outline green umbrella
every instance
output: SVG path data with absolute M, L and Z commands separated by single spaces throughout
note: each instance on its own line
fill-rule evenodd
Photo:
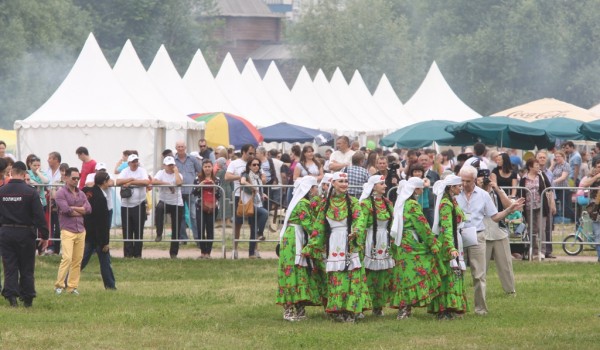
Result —
M 552 140 L 547 136 L 545 130 L 534 127 L 530 123 L 517 119 L 505 117 L 480 117 L 453 125 L 447 126 L 445 130 L 455 135 L 459 135 L 462 133 L 467 133 L 479 138 L 481 142 L 490 145 L 520 149 L 546 148 L 553 144 Z
M 443 145 L 452 145 L 457 146 L 472 145 L 476 140 L 472 135 L 464 134 L 459 134 L 456 136 L 445 131 L 446 127 L 457 123 L 445 120 L 431 120 L 414 124 L 401 128 L 382 138 L 379 143 L 383 146 L 405 148 L 421 148 L 431 146 L 433 142 Z
M 586 140 L 599 141 L 600 141 L 600 120 L 594 120 L 596 121 L 588 122 L 584 123 L 580 126 L 579 131 L 585 138 Z
M 565 117 L 556 117 L 554 118 L 549 118 L 536 120 L 530 123 L 532 126 L 546 131 L 547 135 L 552 139 L 567 140 L 582 140 L 586 137 L 580 133 L 579 129 L 583 123 L 582 121 Z

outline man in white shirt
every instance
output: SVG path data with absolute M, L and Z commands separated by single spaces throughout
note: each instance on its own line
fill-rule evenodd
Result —
M 147 171 L 139 165 L 139 158 L 135 153 L 128 156 L 128 167 L 121 171 L 117 180 L 117 186 L 130 189 L 132 193 L 131 197 L 127 198 L 122 198 L 121 205 L 121 213 L 123 237 L 126 241 L 124 243 L 124 257 L 141 258 L 143 245 L 143 229 L 147 217 L 146 208 L 146 187 L 150 182 Z M 141 240 L 139 241 L 129 241 L 131 240 Z
M 329 161 L 329 169 L 331 172 L 335 172 L 339 171 L 345 167 L 352 165 L 352 157 L 355 152 L 350 149 L 350 142 L 348 136 L 340 136 L 336 141 L 337 150 L 331 154 Z
M 509 214 L 516 210 L 521 210 L 525 202 L 524 197 L 506 206 L 502 213 L 498 211 L 489 193 L 481 188 L 477 186 L 477 169 L 470 165 L 464 165 L 459 172 L 462 182 L 463 190 L 456 198 L 458 204 L 465 214 L 465 228 L 471 227 L 475 227 L 477 234 L 477 238 L 478 244 L 466 248 L 466 252 L 468 257 L 472 275 L 474 288 L 474 293 L 475 313 L 478 315 L 486 315 L 488 312 L 486 301 L 486 274 L 487 270 L 486 257 L 488 253 L 486 247 L 486 227 L 484 221 L 484 217 L 488 217 L 496 223 L 502 220 Z M 510 250 L 508 253 L 510 257 Z
M 236 212 L 236 208 L 239 202 L 240 192 L 239 188 L 240 184 L 241 174 L 245 171 L 247 162 L 252 158 L 254 158 L 255 152 L 255 148 L 250 144 L 242 145 L 241 152 L 241 157 L 231 162 L 227 168 L 225 175 L 225 180 L 228 181 L 233 182 L 234 186 L 233 190 L 234 196 L 234 213 Z M 234 229 L 235 239 L 239 239 L 240 235 L 241 226 L 243 223 L 243 217 L 238 217 L 236 214 Z M 234 244 L 234 258 L 237 258 L 237 240 Z
M 184 214 L 184 206 L 180 186 L 183 182 L 183 177 L 176 166 L 175 159 L 170 156 L 166 156 L 163 161 L 164 169 L 159 170 L 155 175 L 152 181 L 152 185 L 162 185 L 158 191 L 158 197 L 159 201 L 155 208 L 156 242 L 160 242 L 162 239 L 165 213 L 170 215 L 172 226 L 172 230 L 170 250 L 170 258 L 176 258 L 178 254 L 179 246 L 178 238 Z

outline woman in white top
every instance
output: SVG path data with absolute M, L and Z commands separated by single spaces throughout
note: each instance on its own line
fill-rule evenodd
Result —
M 306 145 L 302 150 L 299 162 L 297 164 L 294 170 L 293 178 L 295 182 L 299 178 L 310 175 L 311 176 L 316 177 L 317 181 L 321 180 L 324 174 L 322 165 L 314 158 L 314 150 L 312 146 Z

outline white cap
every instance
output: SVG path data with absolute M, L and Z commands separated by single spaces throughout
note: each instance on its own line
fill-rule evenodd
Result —
M 139 159 L 138 155 L 134 154 L 130 154 L 128 157 L 127 162 L 132 162 Z
M 100 162 L 96 164 L 95 169 L 96 171 L 101 170 L 107 170 L 106 164 L 102 162 Z
M 190 156 L 200 159 L 200 160 L 204 158 L 201 156 L 200 156 L 199 152 L 195 151 L 194 151 L 192 152 L 190 152 Z
M 164 158 L 163 163 L 165 165 L 175 165 L 176 163 L 175 164 L 175 159 L 173 157 L 169 156 L 168 156 Z

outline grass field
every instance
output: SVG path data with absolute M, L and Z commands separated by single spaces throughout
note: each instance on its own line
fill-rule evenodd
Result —
M 310 320 L 297 323 L 283 322 L 281 307 L 274 305 L 277 260 L 222 260 L 160 259 L 132 260 L 114 259 L 113 264 L 117 281 L 118 291 L 105 291 L 102 287 L 98 264 L 95 258 L 82 274 L 80 296 L 54 295 L 52 287 L 59 261 L 58 257 L 42 257 L 37 260 L 36 281 L 38 295 L 31 309 L 9 308 L 7 303 L 0 304 L 0 349 L 179 349 L 186 348 L 205 349 L 287 349 L 304 348 L 337 349 L 394 349 L 407 348 L 440 349 L 496 349 L 523 348 L 546 349 L 598 349 L 600 342 L 600 320 L 598 263 L 515 263 L 518 297 L 505 297 L 494 270 L 490 270 L 487 295 L 490 315 L 483 317 L 468 313 L 463 320 L 438 321 L 419 308 L 412 319 L 397 322 L 393 310 L 387 308 L 385 318 L 373 318 L 368 312 L 366 318 L 354 325 L 333 323 L 324 317 L 321 308 L 308 308 Z M 468 294 L 471 302 L 473 293 L 469 275 Z

